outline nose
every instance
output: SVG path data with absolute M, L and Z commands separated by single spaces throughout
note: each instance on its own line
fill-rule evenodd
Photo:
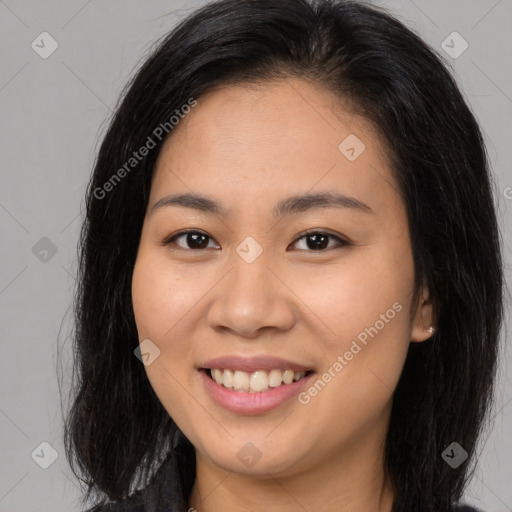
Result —
M 283 283 L 284 279 L 279 275 L 279 271 L 264 251 L 255 261 L 248 263 L 234 251 L 231 260 L 232 264 L 227 274 L 212 291 L 214 295 L 212 304 L 208 312 L 208 322 L 210 327 L 217 330 L 228 330 L 240 337 L 253 339 L 261 336 L 262 331 L 284 331 L 290 329 L 294 324 L 296 318 L 295 309 L 293 305 L 293 294 L 287 286 Z

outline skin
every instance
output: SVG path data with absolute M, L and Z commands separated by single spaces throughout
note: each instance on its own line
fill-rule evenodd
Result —
M 196 479 L 188 504 L 200 512 L 261 510 L 283 512 L 300 510 L 365 512 L 369 510 L 391 511 L 394 490 L 383 469 L 383 451 L 393 396 L 410 342 L 422 342 L 431 336 L 432 308 L 426 287 L 422 289 L 417 303 L 413 305 L 414 267 L 405 208 L 385 158 L 386 150 L 378 133 L 367 120 L 355 115 L 326 89 L 296 77 L 257 86 L 231 85 L 206 93 L 166 140 L 157 162 L 132 281 L 133 305 L 140 342 L 148 338 L 160 349 L 160 355 L 144 369 L 160 401 L 196 449 Z M 269 413 L 241 414 L 228 411 L 209 398 L 196 367 L 202 362 L 221 355 L 271 355 L 295 361 L 315 369 L 318 378 L 345 353 L 363 330 L 375 324 L 396 302 L 403 307 L 306 405 L 293 398 Z M 295 193 L 333 191 L 357 198 L 370 206 L 372 213 L 346 208 L 317 208 L 275 219 L 270 211 L 278 201 Z M 179 206 L 162 207 L 151 213 L 152 206 L 166 194 L 192 192 L 214 198 L 231 212 L 226 217 Z M 166 246 L 161 242 L 173 234 L 191 227 L 207 234 L 208 248 L 192 250 L 185 235 Z M 301 232 L 314 228 L 351 242 L 342 246 L 334 237 L 326 240 L 329 247 L 315 251 Z M 351 133 L 365 144 L 365 149 L 355 161 L 349 161 L 337 147 Z M 261 246 L 263 253 L 250 264 L 240 257 L 235 248 L 249 235 Z M 250 441 L 261 452 L 261 460 L 247 468 L 236 455 Z

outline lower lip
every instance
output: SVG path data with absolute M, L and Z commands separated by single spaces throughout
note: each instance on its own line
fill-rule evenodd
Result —
M 213 400 L 226 409 L 236 413 L 254 414 L 266 412 L 276 408 L 299 393 L 302 388 L 307 384 L 314 373 L 309 374 L 301 379 L 290 384 L 283 384 L 276 388 L 271 388 L 264 392 L 251 393 L 247 392 L 241 392 L 230 390 L 218 384 L 209 376 L 206 370 L 200 370 L 201 377 L 208 393 Z

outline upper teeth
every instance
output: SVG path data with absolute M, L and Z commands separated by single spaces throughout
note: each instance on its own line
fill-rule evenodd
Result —
M 243 371 L 234 371 L 227 369 L 217 369 L 211 369 L 211 375 L 216 382 L 224 387 L 237 391 L 254 392 L 261 392 L 280 386 L 282 383 L 289 384 L 304 377 L 306 372 L 300 371 L 273 369 L 267 374 L 265 370 L 260 370 L 250 373 Z

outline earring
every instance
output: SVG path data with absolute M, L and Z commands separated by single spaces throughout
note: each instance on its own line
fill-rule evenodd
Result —
M 431 334 L 433 334 L 435 332 L 435 328 L 432 326 L 431 326 L 426 330 Z

